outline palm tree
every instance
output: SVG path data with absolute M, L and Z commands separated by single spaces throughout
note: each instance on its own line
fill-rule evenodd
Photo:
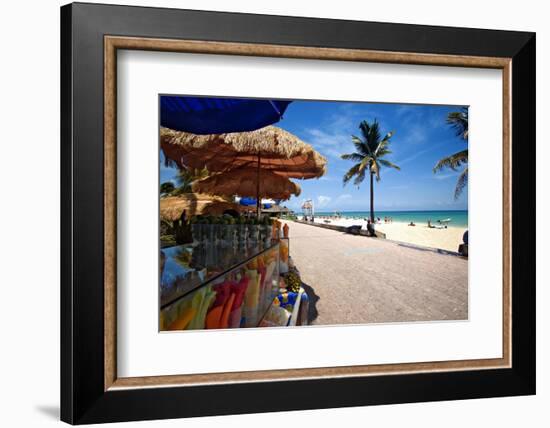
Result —
M 207 177 L 209 174 L 206 168 L 201 169 L 185 168 L 183 169 L 179 169 L 177 176 L 175 178 L 179 186 L 171 193 L 174 195 L 179 195 L 185 193 L 191 193 L 192 191 L 191 185 L 193 181 L 201 179 Z
M 354 184 L 358 186 L 362 183 L 367 173 L 370 175 L 370 219 L 374 223 L 374 179 L 376 176 L 376 181 L 380 181 L 380 170 L 382 166 L 390 167 L 400 171 L 400 167 L 383 158 L 392 153 L 389 149 L 389 145 L 393 132 L 389 132 L 381 139 L 379 124 L 376 119 L 370 125 L 366 120 L 361 122 L 359 126 L 362 137 L 352 136 L 352 141 L 355 146 L 356 152 L 349 154 L 340 155 L 343 160 L 351 160 L 357 162 L 354 166 L 350 168 L 343 178 L 343 182 L 345 186 L 354 176 Z
M 465 149 L 439 160 L 433 168 L 433 172 L 437 173 L 445 168 L 449 168 L 454 171 L 457 171 L 462 165 L 466 165 L 458 177 L 454 196 L 457 200 L 468 182 L 468 148 Z M 462 140 L 467 142 L 468 138 L 468 107 L 462 107 L 460 111 L 452 112 L 448 114 L 446 122 L 455 130 L 456 136 Z

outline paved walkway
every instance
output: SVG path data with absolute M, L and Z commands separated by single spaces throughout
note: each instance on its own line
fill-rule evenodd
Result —
M 459 257 L 441 254 L 381 239 L 356 236 L 312 226 L 290 222 L 290 254 L 299 270 L 306 289 L 311 299 L 310 324 L 315 325 L 361 323 L 468 319 L 468 261 Z

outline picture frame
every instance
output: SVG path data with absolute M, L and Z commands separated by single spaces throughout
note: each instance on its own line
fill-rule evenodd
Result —
M 385 404 L 535 394 L 535 33 L 243 14 L 75 3 L 61 7 L 61 420 L 76 424 Z M 116 373 L 116 129 L 116 52 L 120 49 L 403 64 L 453 66 L 502 69 L 503 76 L 503 267 L 503 357 L 497 360 L 451 361 L 384 365 L 275 370 L 251 372 L 119 378 Z M 514 206 L 522 206 L 521 217 Z

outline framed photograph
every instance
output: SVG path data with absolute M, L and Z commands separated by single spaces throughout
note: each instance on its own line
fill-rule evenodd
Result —
M 75 3 L 61 8 L 61 163 L 62 167 L 61 420 L 77 424 L 535 394 L 535 35 L 531 33 Z

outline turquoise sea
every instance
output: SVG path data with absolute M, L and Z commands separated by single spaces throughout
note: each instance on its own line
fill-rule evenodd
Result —
M 409 223 L 412 221 L 417 224 L 426 224 L 429 219 L 435 224 L 438 220 L 451 219 L 449 226 L 468 227 L 468 210 L 427 210 L 425 211 L 376 211 L 375 216 L 380 218 L 383 224 L 385 217 L 392 217 L 394 222 L 400 222 Z M 366 219 L 370 215 L 369 211 L 342 211 L 338 213 L 343 217 L 346 218 Z M 334 211 L 329 212 L 318 211 L 314 212 L 316 216 L 331 216 L 336 215 Z

